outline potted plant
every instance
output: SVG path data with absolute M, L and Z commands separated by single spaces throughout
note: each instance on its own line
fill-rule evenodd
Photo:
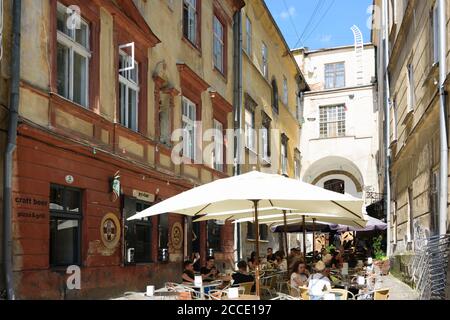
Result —
M 390 261 L 387 257 L 385 253 L 381 248 L 382 242 L 382 236 L 376 237 L 373 243 L 374 255 L 374 265 L 378 266 L 380 269 L 382 274 L 384 275 L 388 275 L 390 270 Z

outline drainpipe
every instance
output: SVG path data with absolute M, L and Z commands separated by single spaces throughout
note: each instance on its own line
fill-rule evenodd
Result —
M 4 191 L 3 195 L 4 203 L 4 237 L 3 241 L 4 249 L 4 268 L 7 297 L 10 301 L 15 299 L 13 280 L 12 263 L 12 186 L 13 160 L 13 154 L 16 148 L 18 117 L 19 97 L 20 75 L 20 44 L 21 12 L 21 0 L 13 0 L 12 44 L 11 65 L 11 75 L 10 102 L 8 132 L 8 138 L 4 163 Z
M 388 0 L 383 0 L 383 21 L 382 25 L 384 34 L 384 48 L 383 46 L 384 63 L 383 70 L 385 79 L 384 80 L 384 91 L 385 95 L 384 108 L 385 119 L 384 126 L 384 135 L 385 143 L 384 141 L 385 163 L 385 210 L 387 226 L 387 241 L 386 253 L 389 258 L 391 254 L 391 215 L 391 188 L 390 165 L 391 156 L 390 143 L 390 83 L 388 67 L 389 65 L 389 41 Z
M 233 20 L 234 47 L 233 70 L 234 79 L 233 98 L 234 133 L 240 132 L 242 115 L 242 97 L 243 93 L 242 84 L 242 40 L 242 16 L 241 9 L 238 9 L 234 15 Z M 234 143 L 234 175 L 240 175 L 241 173 L 240 161 L 241 155 L 241 138 L 240 134 L 235 134 Z M 234 247 L 236 248 L 235 261 L 239 261 L 241 258 L 241 231 L 240 224 L 236 222 L 234 229 Z
M 440 235 L 445 235 L 447 232 L 447 226 L 448 182 L 448 148 L 447 125 L 446 95 L 445 84 L 447 74 L 446 55 L 447 46 L 446 9 L 446 0 L 439 0 L 438 4 L 439 6 L 439 84 L 440 106 L 439 116 L 440 120 L 440 173 L 439 200 L 439 231 Z

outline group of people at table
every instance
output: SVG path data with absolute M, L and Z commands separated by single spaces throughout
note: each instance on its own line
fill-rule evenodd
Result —
M 333 277 L 333 273 L 339 273 L 347 261 L 349 268 L 359 268 L 362 270 L 364 266 L 359 264 L 355 257 L 351 255 L 346 259 L 344 259 L 343 248 L 339 250 L 322 251 L 319 255 L 314 255 L 314 264 L 308 264 L 300 250 L 295 248 L 290 250 L 292 251 L 287 259 L 283 251 L 278 251 L 274 254 L 272 248 L 268 248 L 266 257 L 259 261 L 262 270 L 269 270 L 281 272 L 288 272 L 288 280 L 292 288 L 296 289 L 307 287 L 309 295 L 311 300 L 318 300 L 322 299 L 325 293 L 332 289 L 333 284 L 337 279 Z M 194 283 L 196 273 L 201 275 L 204 282 L 210 282 L 219 280 L 223 283 L 216 288 L 220 289 L 232 283 L 232 286 L 239 286 L 239 284 L 255 282 L 255 277 L 251 274 L 255 271 L 257 264 L 256 257 L 256 253 L 253 251 L 250 257 L 247 261 L 242 260 L 237 265 L 237 270 L 232 274 L 225 275 L 219 273 L 215 265 L 215 261 L 214 257 L 208 257 L 205 266 L 199 267 L 200 256 L 197 253 L 193 260 L 185 261 L 183 265 L 182 281 L 185 285 Z

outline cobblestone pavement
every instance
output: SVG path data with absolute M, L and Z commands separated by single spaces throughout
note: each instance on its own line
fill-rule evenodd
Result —
M 391 275 L 383 277 L 383 285 L 382 283 L 383 288 L 390 288 L 390 294 L 389 300 L 418 300 L 418 295 L 415 290 L 414 290 L 406 284 L 401 281 Z

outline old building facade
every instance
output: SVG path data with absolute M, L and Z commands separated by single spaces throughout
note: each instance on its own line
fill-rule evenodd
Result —
M 198 251 L 203 264 L 208 254 L 214 254 L 219 267 L 235 257 L 234 224 L 217 221 L 196 223 L 181 215 L 169 214 L 138 221 L 127 221 L 129 217 L 151 205 L 195 186 L 235 174 L 234 149 L 224 132 L 240 123 L 245 144 L 240 154 L 245 156 L 240 166 L 240 173 L 255 169 L 295 176 L 300 129 L 295 113 L 298 92 L 305 89 L 303 77 L 275 23 L 263 1 L 215 0 L 144 1 L 140 0 L 22 0 L 20 95 L 18 137 L 13 166 L 12 221 L 13 281 L 16 297 L 61 299 L 104 298 L 135 290 L 143 291 L 147 284 L 161 285 L 167 281 L 180 282 L 181 262 Z M 1 119 L 6 125 L 11 56 L 11 15 L 5 15 L 4 45 L 5 53 L 0 63 L 2 80 L 0 89 Z M 80 267 L 81 290 L 68 290 L 66 284 L 68 266 Z M 236 59 L 242 59 L 242 95 L 236 89 Z M 251 130 L 263 127 L 277 133 L 261 136 Z M 241 52 L 235 31 L 243 34 L 244 44 Z M 11 11 L 11 0 L 5 0 L 5 11 Z M 233 110 L 238 110 L 242 121 L 236 121 Z M 246 18 L 251 19 L 251 32 L 246 27 Z M 242 26 L 235 24 L 241 14 Z M 241 237 L 248 238 L 243 227 Z
M 299 93 L 308 89 L 306 82 L 290 51 L 290 49 L 264 1 L 247 1 L 242 11 L 243 39 L 243 97 L 242 128 L 245 132 L 244 153 L 240 155 L 245 159 L 241 169 L 242 173 L 253 170 L 257 170 L 268 173 L 283 174 L 292 178 L 299 178 L 300 159 L 299 152 L 300 125 L 296 113 Z M 241 224 L 240 236 L 243 257 L 249 257 L 254 248 L 254 227 L 253 223 Z M 271 233 L 267 225 L 261 225 L 261 252 L 264 256 L 267 247 L 273 248 L 274 252 L 284 247 L 279 235 Z M 257 129 L 253 134 L 251 129 Z
M 126 221 L 128 217 L 154 203 L 200 184 L 228 176 L 234 171 L 216 155 L 226 156 L 225 150 L 213 151 L 202 158 L 202 153 L 210 143 L 202 139 L 203 132 L 216 127 L 223 131 L 233 127 L 232 117 L 233 85 L 232 77 L 233 41 L 232 17 L 242 6 L 241 1 L 86 1 L 26 0 L 22 2 L 20 116 L 13 176 L 13 264 L 15 295 L 20 298 L 82 298 L 109 297 L 131 290 L 143 290 L 149 282 L 160 286 L 166 281 L 179 281 L 182 260 L 193 252 L 201 252 L 203 263 L 209 249 L 214 249 L 217 260 L 226 260 L 233 255 L 233 225 L 194 224 L 189 219 L 173 214 L 135 222 Z M 69 264 L 81 267 L 81 290 L 67 290 L 65 283 Z M 182 139 L 171 141 L 172 132 L 180 128 L 187 132 Z M 7 71 L 11 56 L 6 53 L 2 62 L 2 75 Z M 196 160 L 177 164 L 172 157 L 181 153 L 183 159 Z M 7 106 L 5 95 L 7 88 L 2 81 L 2 105 Z M 6 1 L 6 10 L 10 10 L 10 1 Z
M 394 268 L 395 272 L 406 272 L 404 266 L 409 263 L 408 257 L 421 239 L 439 234 L 439 170 L 441 166 L 448 166 L 448 163 L 440 163 L 439 110 L 439 63 L 445 63 L 449 66 L 448 53 L 446 62 L 439 62 L 439 38 L 438 1 L 388 1 L 388 40 L 384 35 L 381 21 L 383 5 L 383 1 L 375 1 L 378 11 L 374 20 L 373 41 L 379 49 L 378 62 L 378 99 L 382 105 L 386 99 L 384 60 L 384 42 L 389 44 L 389 63 L 387 67 L 390 81 L 389 100 L 389 112 L 380 109 L 380 140 L 383 139 L 380 146 L 378 168 L 380 175 L 380 185 L 386 194 L 385 177 L 385 159 L 388 154 L 390 165 L 390 216 L 391 254 L 395 260 Z M 387 125 L 390 132 L 389 137 L 384 136 Z M 446 20 L 450 17 L 447 5 Z M 447 40 L 450 35 L 446 32 Z
M 376 168 L 376 153 L 378 149 L 378 111 L 377 106 L 374 102 L 374 86 L 372 82 L 375 75 L 375 50 L 373 45 L 365 44 L 361 53 L 356 52 L 354 45 L 310 51 L 306 49 L 294 50 L 294 54 L 312 90 L 303 95 L 300 113 L 302 118 L 302 132 L 300 146 L 302 161 L 300 176 L 303 181 L 331 190 L 342 193 L 347 193 L 360 198 L 364 198 L 378 192 L 378 178 Z

